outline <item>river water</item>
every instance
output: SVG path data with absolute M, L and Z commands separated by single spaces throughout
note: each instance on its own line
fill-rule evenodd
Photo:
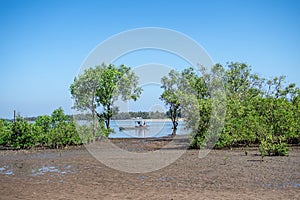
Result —
M 142 129 L 136 129 L 124 130 L 120 131 L 119 128 L 122 127 L 131 127 L 135 126 L 133 121 L 125 120 L 112 120 L 111 123 L 111 128 L 115 131 L 109 135 L 109 138 L 137 138 L 158 137 L 163 137 L 172 134 L 172 122 L 170 121 L 147 121 L 147 125 L 149 125 L 149 127 Z M 176 134 L 181 135 L 186 134 L 190 133 L 188 132 L 190 131 L 185 128 L 185 123 L 181 121 L 179 121 L 178 128 Z

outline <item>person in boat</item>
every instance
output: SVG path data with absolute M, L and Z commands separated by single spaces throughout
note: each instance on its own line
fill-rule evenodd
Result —
M 146 126 L 146 122 L 144 121 L 136 121 L 138 127 L 145 127 Z

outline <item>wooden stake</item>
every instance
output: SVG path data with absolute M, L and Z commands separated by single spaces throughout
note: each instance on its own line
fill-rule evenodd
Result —
M 16 111 L 14 109 L 14 125 L 16 125 Z

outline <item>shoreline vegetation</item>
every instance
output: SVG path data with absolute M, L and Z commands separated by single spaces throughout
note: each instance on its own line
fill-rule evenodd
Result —
M 205 68 L 200 68 L 201 75 L 193 68 L 187 68 L 181 71 L 172 70 L 161 80 L 163 92 L 160 98 L 169 109 L 166 113 L 157 112 L 132 112 L 124 113 L 114 106 L 114 102 L 120 97 L 124 100 L 137 100 L 141 94 L 142 88 L 138 87 L 138 78 L 129 67 L 122 65 L 118 67 L 103 64 L 94 68 L 89 68 L 82 74 L 74 79 L 74 83 L 69 88 L 75 103 L 73 108 L 81 113 L 73 116 L 66 115 L 61 108 L 54 110 L 50 116 L 46 115 L 37 117 L 33 123 L 29 123 L 25 118 L 18 116 L 12 121 L 0 120 L 0 145 L 4 147 L 11 147 L 17 149 L 27 149 L 38 147 L 54 148 L 58 149 L 68 146 L 92 143 L 99 138 L 107 138 L 112 131 L 110 124 L 111 120 L 126 120 L 139 117 L 153 122 L 172 121 L 172 136 L 176 135 L 178 120 L 184 120 L 187 127 L 193 131 L 189 143 L 190 148 L 200 149 L 209 147 L 220 148 L 231 148 L 239 145 L 246 149 L 251 146 L 258 145 L 261 157 L 270 156 L 287 156 L 289 152 L 289 145 L 300 145 L 300 88 L 293 83 L 286 83 L 284 76 L 267 79 L 252 72 L 251 67 L 243 63 L 231 62 L 224 66 L 217 64 L 211 69 L 212 72 L 208 74 Z M 214 102 L 210 93 L 211 85 L 217 86 L 222 85 L 221 94 L 215 91 L 213 95 L 219 97 L 218 102 Z M 89 120 L 90 123 L 80 125 L 75 122 L 79 120 Z M 118 82 L 122 83 L 122 87 L 118 87 Z M 209 128 L 215 126 L 214 130 Z M 84 95 L 80 92 L 84 91 Z
M 75 115 L 73 116 L 64 114 L 63 108 L 58 108 L 50 115 L 39 116 L 37 117 L 24 118 L 18 114 L 14 120 L 0 119 L 0 149 L 3 150 L 40 149 L 60 149 L 67 148 L 71 146 L 75 146 L 87 144 L 94 140 L 92 133 L 92 124 L 88 125 L 78 125 L 76 120 L 90 120 L 90 115 Z M 136 117 L 144 116 L 150 113 L 147 112 L 130 112 L 130 115 L 135 117 L 128 119 L 114 119 L 111 121 L 132 121 Z M 147 122 L 170 122 L 170 119 L 166 118 L 149 118 L 144 120 Z M 96 138 L 105 138 L 109 135 L 105 135 L 100 128 L 97 133 Z M 166 116 L 167 113 L 153 112 L 157 117 Z M 178 120 L 182 121 L 185 119 L 180 119 Z

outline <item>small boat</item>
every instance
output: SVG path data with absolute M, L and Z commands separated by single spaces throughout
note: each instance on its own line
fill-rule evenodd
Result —
M 133 126 L 119 127 L 120 132 L 121 131 L 124 130 L 128 130 L 141 129 L 145 129 L 149 127 L 149 125 L 147 125 L 146 121 L 141 118 L 137 118 L 139 119 L 135 119 L 134 122 L 135 125 Z

